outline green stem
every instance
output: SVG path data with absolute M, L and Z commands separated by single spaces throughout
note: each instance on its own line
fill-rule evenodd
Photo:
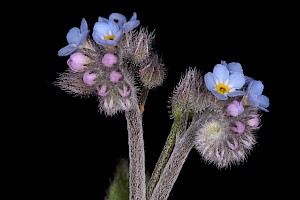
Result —
M 174 148 L 171 155 L 166 164 L 152 193 L 147 199 L 152 200 L 167 200 L 171 191 L 188 156 L 194 145 L 196 132 L 201 128 L 204 122 L 211 119 L 215 114 L 208 110 L 200 115 L 194 116 L 192 121 L 189 126 L 187 130 L 178 135 L 176 141 Z
M 148 184 L 147 187 L 146 199 L 150 198 L 163 170 L 164 169 L 173 150 L 176 140 L 176 135 L 180 133 L 185 130 L 187 123 L 187 114 L 183 114 L 183 118 L 181 115 L 176 117 L 174 120 L 172 127 L 164 146 L 159 158 L 157 162 L 155 167 Z
M 167 200 L 175 182 L 190 152 L 193 147 L 194 143 L 194 134 L 193 136 L 194 131 L 189 131 L 189 133 L 187 134 L 175 144 L 175 146 L 169 159 L 165 166 L 160 178 L 153 192 L 149 198 L 149 200 Z

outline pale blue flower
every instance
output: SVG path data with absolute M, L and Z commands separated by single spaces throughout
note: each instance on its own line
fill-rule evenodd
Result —
M 224 62 L 222 59 L 221 64 L 227 67 L 230 73 L 231 74 L 235 72 L 238 72 L 243 73 L 243 69 L 240 63 L 236 62 L 232 62 L 227 64 L 225 60 Z M 247 85 L 250 81 L 254 80 L 254 79 L 248 76 L 245 76 L 245 85 Z
M 68 45 L 62 48 L 58 51 L 58 56 L 67 56 L 73 53 L 74 53 L 84 45 L 87 39 L 89 32 L 87 23 L 85 19 L 83 18 L 81 22 L 81 24 L 80 29 L 76 27 L 71 28 L 67 34 L 66 38 L 67 38 Z
M 119 27 L 119 28 L 123 30 L 123 33 L 129 32 L 135 28 L 140 25 L 140 21 L 138 20 L 137 19 L 137 14 L 138 13 L 134 12 L 131 18 L 127 21 L 126 17 L 123 15 L 119 13 L 114 13 L 110 14 L 108 19 L 102 17 L 98 17 L 98 21 L 102 21 L 106 22 L 111 21 L 115 22 Z
M 93 31 L 92 36 L 95 42 L 100 45 L 107 46 L 115 46 L 122 36 L 123 35 L 123 31 L 114 21 L 108 20 L 104 18 L 101 18 L 100 21 L 96 22 L 93 28 Z
M 245 95 L 243 99 L 245 103 L 257 108 L 258 108 L 264 111 L 269 112 L 267 109 L 269 106 L 269 98 L 262 94 L 264 87 L 264 86 L 261 81 L 254 80 L 250 82 L 247 88 L 246 94 Z
M 230 97 L 239 96 L 243 95 L 246 93 L 243 91 L 238 91 L 238 89 L 240 89 L 244 86 L 245 82 L 245 78 L 243 73 L 237 72 L 235 72 L 231 74 L 226 66 L 221 64 L 216 64 L 213 70 L 213 73 L 209 72 L 205 74 L 204 78 L 205 84 L 208 90 L 212 92 L 216 97 L 222 100 L 227 100 L 229 96 Z

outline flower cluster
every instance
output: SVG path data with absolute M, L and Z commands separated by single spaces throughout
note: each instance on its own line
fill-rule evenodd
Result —
M 133 104 L 138 101 L 136 82 L 140 82 L 146 87 L 151 89 L 163 83 L 164 75 L 164 70 L 162 62 L 155 53 L 151 52 L 151 42 L 153 33 L 149 33 L 143 29 L 136 31 L 134 29 L 139 26 L 140 22 L 137 18 L 137 14 L 134 12 L 131 18 L 127 21 L 126 17 L 119 13 L 111 13 L 108 18 L 98 17 L 98 21 L 94 24 L 91 38 L 89 34 L 90 32 L 87 22 L 83 17 L 80 28 L 74 27 L 69 30 L 66 37 L 68 44 L 58 51 L 58 56 L 69 56 L 67 63 L 69 67 L 67 71 L 61 74 L 56 83 L 62 89 L 70 93 L 81 96 L 95 95 L 99 101 L 99 110 L 104 112 L 107 115 L 112 115 L 120 111 L 125 111 L 131 109 Z M 136 46 L 136 40 L 142 40 L 145 42 Z M 133 53 L 138 51 L 144 55 L 141 60 L 141 56 Z M 139 77 L 135 77 L 137 73 Z M 134 79 L 139 78 L 138 81 Z
M 209 72 L 204 75 L 204 81 L 207 92 L 203 91 L 199 98 L 199 104 L 204 104 L 214 112 L 214 116 L 203 125 L 197 132 L 195 142 L 195 147 L 205 160 L 216 165 L 220 168 L 227 167 L 233 163 L 237 164 L 245 160 L 248 154 L 256 142 L 256 137 L 255 132 L 260 128 L 261 116 L 260 111 L 269 112 L 269 98 L 263 94 L 264 84 L 260 81 L 244 75 L 241 64 L 236 62 L 227 63 L 221 60 L 221 64 L 214 65 L 213 72 Z

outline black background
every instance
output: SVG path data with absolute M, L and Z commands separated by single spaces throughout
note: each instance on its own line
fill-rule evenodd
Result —
M 119 114 L 113 117 L 106 117 L 98 113 L 97 99 L 83 99 L 71 96 L 53 85 L 59 73 L 67 70 L 66 57 L 58 57 L 56 52 L 67 44 L 66 35 L 70 28 L 79 27 L 82 18 L 86 18 L 90 31 L 99 16 L 106 17 L 113 12 L 121 13 L 129 19 L 135 11 L 142 25 L 156 32 L 155 49 L 162 57 L 167 68 L 167 76 L 164 85 L 150 92 L 144 112 L 144 134 L 147 171 L 152 171 L 172 125 L 172 121 L 169 116 L 168 100 L 174 88 L 187 67 L 196 67 L 205 72 L 212 71 L 213 67 L 222 60 L 241 63 L 245 74 L 263 82 L 265 86 L 264 93 L 270 100 L 269 113 L 264 113 L 262 119 L 263 126 L 258 133 L 258 143 L 244 164 L 225 170 L 219 170 L 215 166 L 205 164 L 195 150 L 191 152 L 178 178 L 170 195 L 169 200 L 184 199 L 221 198 L 257 197 L 261 195 L 280 194 L 291 195 L 290 188 L 284 189 L 286 184 L 291 184 L 292 177 L 286 174 L 290 169 L 289 151 L 293 152 L 294 146 L 286 147 L 289 142 L 284 135 L 292 134 L 288 131 L 280 131 L 283 120 L 280 114 L 285 109 L 279 96 L 285 91 L 279 77 L 286 77 L 290 73 L 280 61 L 280 57 L 285 49 L 283 45 L 289 40 L 288 33 L 281 34 L 283 29 L 288 31 L 288 17 L 285 13 L 288 8 L 278 4 L 267 5 L 247 3 L 233 4 L 212 2 L 208 3 L 181 1 L 177 2 L 116 0 L 104 1 L 93 0 L 80 2 L 68 1 L 53 1 L 38 3 L 30 18 L 30 25 L 34 31 L 33 37 L 35 52 L 31 76 L 27 79 L 34 94 L 25 98 L 29 103 L 23 119 L 31 121 L 18 128 L 28 128 L 27 134 L 17 137 L 22 147 L 18 154 L 20 161 L 16 171 L 25 176 L 20 183 L 21 187 L 30 186 L 23 195 L 43 199 L 104 199 L 108 187 L 117 163 L 122 158 L 128 158 L 127 132 L 124 114 Z

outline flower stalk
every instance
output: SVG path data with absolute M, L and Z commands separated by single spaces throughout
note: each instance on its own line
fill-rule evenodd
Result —
M 128 136 L 129 154 L 129 172 L 130 176 L 129 178 L 130 200 L 146 200 L 146 193 L 145 170 L 145 159 L 144 144 L 143 135 L 142 118 L 142 114 L 137 104 L 133 109 L 125 112 L 125 115 L 127 123 Z
M 170 132 L 164 146 L 153 172 L 150 178 L 149 182 L 147 186 L 147 191 L 146 195 L 147 199 L 151 199 L 150 198 L 156 185 L 159 180 L 162 173 L 165 168 L 167 163 L 174 148 L 177 136 L 181 134 L 185 130 L 187 125 L 188 115 L 187 113 L 183 112 L 182 114 L 178 114 L 178 115 L 174 117 L 174 121 Z

